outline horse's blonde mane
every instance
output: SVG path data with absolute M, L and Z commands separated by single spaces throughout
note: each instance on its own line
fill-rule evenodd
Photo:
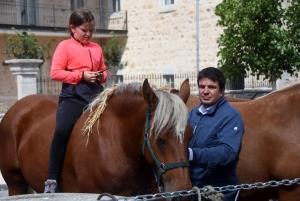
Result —
M 173 94 L 168 91 L 160 90 L 156 90 L 155 93 L 157 96 L 159 100 L 155 113 L 151 122 L 150 131 L 150 135 L 153 130 L 156 134 L 156 137 L 160 135 L 162 133 L 163 129 L 172 129 L 179 140 L 181 144 L 183 139 L 185 129 L 187 124 L 187 114 L 188 112 L 185 104 L 178 95 Z
M 180 97 L 169 92 L 169 85 L 166 84 L 159 88 L 152 86 L 153 90 L 159 99 L 157 107 L 151 122 L 150 123 L 150 130 L 149 135 L 154 132 L 157 137 L 162 134 L 163 129 L 170 129 L 174 130 L 176 136 L 182 144 L 182 142 L 184 133 L 187 122 L 187 109 Z M 87 119 L 83 128 L 83 135 L 87 134 L 89 139 L 89 136 L 92 131 L 93 125 L 96 123 L 97 119 L 99 124 L 99 119 L 101 115 L 104 111 L 108 103 L 110 98 L 115 94 L 121 94 L 137 92 L 141 92 L 142 88 L 142 83 L 130 83 L 128 84 L 121 84 L 114 87 L 105 89 L 102 93 L 95 98 L 88 106 L 86 110 L 90 110 L 90 113 Z

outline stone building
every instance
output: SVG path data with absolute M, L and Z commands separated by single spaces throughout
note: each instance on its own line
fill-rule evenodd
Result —
M 214 9 L 222 0 L 175 0 L 68 0 L 7 0 L 0 2 L 0 58 L 1 62 L 0 71 L 0 103 L 9 107 L 17 100 L 16 96 L 17 92 L 15 76 L 10 71 L 9 66 L 3 65 L 3 62 L 9 58 L 3 52 L 5 42 L 3 38 L 4 31 L 12 35 L 11 29 L 12 25 L 19 29 L 26 30 L 31 29 L 38 37 L 39 43 L 43 44 L 48 40 L 51 44 L 50 56 L 46 58 L 44 63 L 40 69 L 39 75 L 44 76 L 49 76 L 51 61 L 51 57 L 57 45 L 60 41 L 69 37 L 67 30 L 68 18 L 71 12 L 74 8 L 83 6 L 91 9 L 96 19 L 100 19 L 96 23 L 97 33 L 93 36 L 93 40 L 103 46 L 110 36 L 110 31 L 115 31 L 116 35 L 127 36 L 127 49 L 124 53 L 122 61 L 129 63 L 124 69 L 118 72 L 119 77 L 144 74 L 151 75 L 160 74 L 165 75 L 164 79 L 171 80 L 176 83 L 174 87 L 178 87 L 178 83 L 172 75 L 181 74 L 190 74 L 209 66 L 217 66 L 218 59 L 216 55 L 218 51 L 218 46 L 216 41 L 222 32 L 221 28 L 216 26 L 218 18 L 215 14 Z M 3 5 L 14 4 L 19 6 L 11 10 Z M 285 0 L 282 6 L 287 6 L 290 0 Z M 195 85 L 195 78 L 189 81 Z M 8 18 L 15 21 L 7 23 Z M 36 5 L 34 7 L 27 6 L 28 4 Z M 285 80 L 281 81 L 285 84 Z
M 16 75 L 13 75 L 9 66 L 4 63 L 5 60 L 11 59 L 3 52 L 7 41 L 4 39 L 3 35 L 12 36 L 16 34 L 11 30 L 14 26 L 17 30 L 25 32 L 32 31 L 37 37 L 38 43 L 41 45 L 45 45 L 47 41 L 50 42 L 51 46 L 49 53 L 39 71 L 38 76 L 49 77 L 52 56 L 58 43 L 63 40 L 69 38 L 68 25 L 69 16 L 74 9 L 81 7 L 85 7 L 91 10 L 95 18 L 96 26 L 96 32 L 93 36 L 93 41 L 103 46 L 111 35 L 110 32 L 114 31 L 117 36 L 127 36 L 127 15 L 126 11 L 120 11 L 120 0 L 98 0 L 100 1 L 74 0 L 6 0 L 0 2 L 0 58 L 1 62 L 0 71 L 0 113 L 13 105 L 17 100 L 18 93 Z
M 129 61 L 129 65 L 124 71 L 124 73 L 134 72 L 137 73 L 143 72 L 152 73 L 177 73 L 196 72 L 196 47 L 196 37 L 197 33 L 196 26 L 196 0 L 177 0 L 174 5 L 164 5 L 164 0 L 156 1 L 141 1 L 127 0 L 123 8 L 128 11 L 128 46 L 129 50 L 124 53 L 124 59 Z M 222 31 L 215 27 L 217 19 L 214 13 L 214 8 L 219 1 L 213 1 L 199 1 L 199 48 L 200 68 L 208 66 L 216 66 L 217 62 L 216 54 L 217 48 L 216 39 Z

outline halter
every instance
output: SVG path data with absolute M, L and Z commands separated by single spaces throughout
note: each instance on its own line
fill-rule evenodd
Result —
M 149 139 L 148 129 L 150 112 L 150 108 L 148 106 L 147 108 L 146 121 L 145 132 L 145 136 L 143 145 L 142 150 L 143 156 L 144 154 L 145 146 L 147 143 L 148 147 L 148 148 L 155 162 L 159 169 L 157 175 L 151 166 L 151 168 L 154 174 L 156 180 L 158 184 L 158 189 L 160 193 L 164 192 L 164 189 L 162 185 L 161 184 L 161 178 L 162 174 L 166 172 L 168 170 L 179 167 L 189 167 L 189 163 L 188 161 L 184 162 L 179 162 L 168 164 L 166 165 L 160 162 L 156 157 L 151 146 Z

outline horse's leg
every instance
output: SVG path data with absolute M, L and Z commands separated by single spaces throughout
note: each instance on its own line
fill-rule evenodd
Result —
M 27 193 L 30 194 L 36 194 L 36 193 L 29 185 Z
M 8 125 L 1 135 L 2 139 L 5 139 L 1 141 L 0 142 L 0 152 L 1 150 L 0 156 L 1 172 L 4 179 L 7 185 L 9 194 L 10 196 L 15 195 L 23 194 L 27 194 L 29 186 L 25 179 L 21 170 L 18 158 L 15 141 L 14 134 L 11 130 L 14 130 L 12 129 L 8 129 Z
M 26 194 L 31 193 L 30 188 L 23 175 L 20 169 L 18 168 L 14 169 L 10 169 L 10 171 L 6 172 L 7 171 L 2 171 L 2 174 L 4 178 L 10 178 L 5 180 L 8 188 L 9 196 L 15 195 Z
M 300 187 L 298 186 L 293 186 L 296 185 L 298 184 L 294 184 L 294 185 L 290 187 L 283 187 L 278 189 L 278 201 L 299 201 L 300 195 Z

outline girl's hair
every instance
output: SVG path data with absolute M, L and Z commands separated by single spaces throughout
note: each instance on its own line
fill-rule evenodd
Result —
M 93 14 L 89 10 L 84 8 L 80 8 L 72 12 L 72 13 L 69 20 L 69 25 L 73 25 L 73 26 L 77 27 L 85 23 L 87 23 L 95 21 L 94 18 Z M 70 33 L 72 36 L 72 33 L 70 27 L 69 28 Z

